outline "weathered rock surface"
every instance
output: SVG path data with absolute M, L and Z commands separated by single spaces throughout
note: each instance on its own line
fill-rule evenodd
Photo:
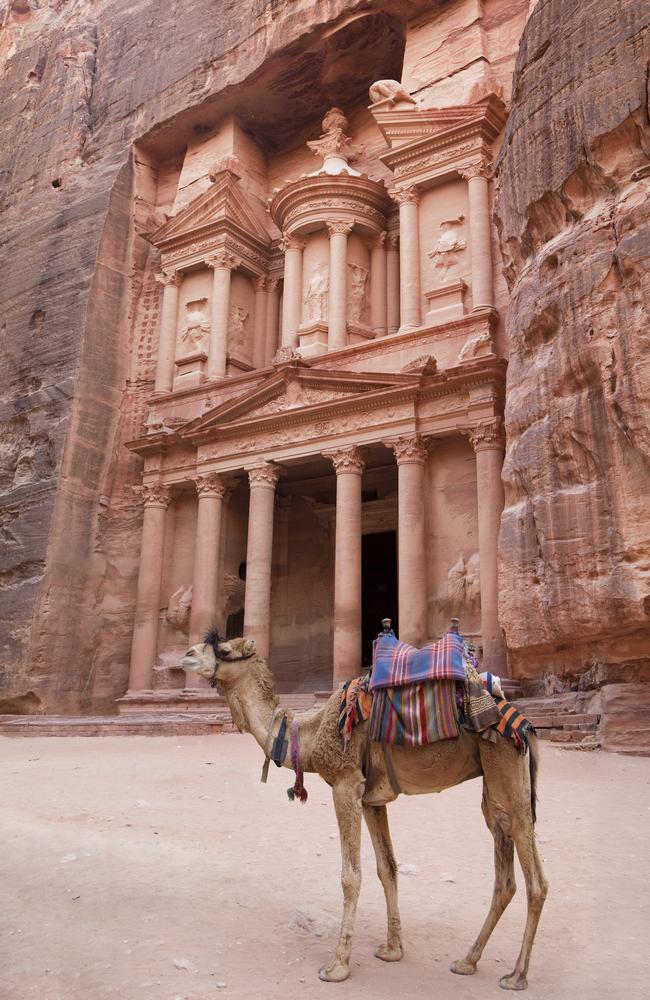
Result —
M 650 677 L 650 327 L 648 309 L 650 298 L 650 130 L 648 118 L 648 70 L 650 43 L 650 8 L 637 0 L 587 0 L 579 4 L 539 0 L 523 33 L 513 85 L 513 106 L 498 165 L 497 221 L 511 298 L 508 321 L 510 347 L 506 415 L 508 441 L 505 468 L 506 501 L 500 540 L 500 615 L 517 675 L 530 678 L 546 671 L 575 676 L 594 669 L 611 680 Z
M 602 747 L 609 751 L 640 753 L 650 756 L 650 730 L 647 722 L 650 717 L 650 685 L 646 684 L 623 683 L 606 685 L 602 691 Z

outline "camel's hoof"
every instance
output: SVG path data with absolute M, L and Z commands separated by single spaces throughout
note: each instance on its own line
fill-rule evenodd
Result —
M 349 975 L 349 966 L 345 966 L 335 961 L 330 965 L 326 967 L 322 967 L 319 971 L 319 979 L 326 982 L 341 982 L 347 979 Z
M 395 962 L 400 961 L 403 957 L 404 952 L 401 945 L 390 947 L 386 944 L 382 944 L 374 952 L 375 956 L 383 961 L 390 962 Z
M 464 976 L 473 975 L 476 971 L 477 967 L 475 963 L 469 962 L 465 959 L 454 961 L 449 967 L 451 972 L 460 975 L 466 975 Z
M 515 973 L 510 974 L 512 975 L 502 977 L 499 981 L 499 986 L 505 990 L 526 990 L 528 985 L 526 977 Z

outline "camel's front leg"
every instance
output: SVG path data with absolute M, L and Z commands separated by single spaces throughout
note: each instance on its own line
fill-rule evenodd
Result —
M 403 949 L 401 941 L 401 924 L 398 906 L 397 879 L 397 865 L 394 856 L 388 823 L 386 806 L 363 806 L 363 813 L 372 840 L 377 862 L 377 873 L 383 887 L 387 906 L 387 944 L 379 946 L 375 952 L 375 956 L 385 961 L 399 961 L 403 956 Z
M 342 858 L 341 880 L 344 900 L 343 913 L 338 944 L 334 960 L 319 971 L 320 980 L 334 982 L 344 981 L 348 976 L 352 942 L 352 936 L 357 904 L 361 882 L 360 851 L 362 806 L 361 801 L 364 787 L 363 778 L 360 772 L 353 772 L 348 775 L 340 778 L 333 788 L 333 797 L 340 835 Z

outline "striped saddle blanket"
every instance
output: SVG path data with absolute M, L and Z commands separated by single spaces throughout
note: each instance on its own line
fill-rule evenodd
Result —
M 378 689 L 394 688 L 431 681 L 465 681 L 464 652 L 464 641 L 458 633 L 448 632 L 438 641 L 418 649 L 406 643 L 398 641 L 393 632 L 381 634 L 373 643 L 373 665 L 369 689 L 375 693 Z
M 399 687 L 385 687 L 374 690 L 370 720 L 370 740 L 404 746 L 420 746 L 458 736 L 458 716 L 456 695 L 457 685 L 455 680 L 440 680 L 406 685 Z

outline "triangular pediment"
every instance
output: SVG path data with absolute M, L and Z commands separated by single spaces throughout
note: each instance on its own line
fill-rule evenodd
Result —
M 181 435 L 194 435 L 236 424 L 255 422 L 259 420 L 277 418 L 327 405 L 347 402 L 364 395 L 418 384 L 419 376 L 400 374 L 394 375 L 332 371 L 321 369 L 311 369 L 296 363 L 284 366 L 264 379 L 255 391 L 242 393 L 240 397 L 226 401 L 185 426 Z
M 222 170 L 215 178 L 214 182 L 209 189 L 198 196 L 165 224 L 149 236 L 150 242 L 159 247 L 164 248 L 190 237 L 195 238 L 205 229 L 218 229 L 220 222 L 223 226 L 234 225 L 256 239 L 268 243 L 270 238 L 261 207 L 257 206 L 240 188 L 238 176 L 229 170 Z

